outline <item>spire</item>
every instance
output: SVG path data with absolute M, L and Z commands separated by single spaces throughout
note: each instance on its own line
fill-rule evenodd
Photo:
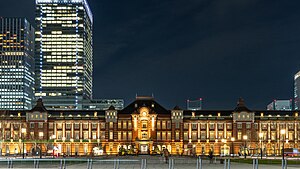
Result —
M 43 102 L 41 98 L 39 98 L 36 103 L 35 107 L 31 109 L 33 110 L 30 111 L 34 112 L 32 111 L 46 112 L 47 112 L 47 109 L 44 107 Z

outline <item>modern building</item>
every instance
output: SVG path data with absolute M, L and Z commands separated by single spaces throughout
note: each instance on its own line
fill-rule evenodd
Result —
M 83 100 L 91 100 L 92 96 L 93 48 L 92 32 L 93 22 L 93 17 L 89 6 L 86 0 L 36 0 L 36 18 L 35 18 L 37 27 L 36 34 L 36 62 L 36 74 L 35 97 L 44 99 L 45 107 L 48 109 L 82 109 L 82 104 Z
M 94 99 L 90 101 L 87 101 L 87 100 L 83 102 L 83 110 L 105 110 L 109 109 L 110 106 L 112 106 L 117 110 L 122 110 L 124 107 L 124 100 L 122 99 Z
M 284 148 L 300 148 L 300 120 L 299 113 L 295 111 L 261 110 L 254 111 L 247 108 L 243 100 L 239 99 L 237 106 L 232 110 L 182 110 L 177 106 L 170 110 L 166 109 L 158 103 L 151 97 L 137 97 L 136 100 L 121 110 L 117 110 L 112 106 L 107 110 L 46 110 L 41 99 L 38 100 L 37 104 L 32 110 L 26 111 L 0 111 L 0 148 L 2 155 L 17 154 L 23 154 L 23 148 L 22 141 L 24 141 L 24 150 L 29 156 L 48 152 L 56 154 L 61 153 L 74 156 L 79 155 L 87 155 L 116 154 L 121 151 L 126 151 L 129 153 L 152 154 L 160 153 L 162 149 L 167 148 L 171 154 L 196 155 L 207 155 L 212 151 L 214 155 L 245 154 L 258 154 L 262 151 L 264 155 L 280 155 L 284 143 Z
M 291 111 L 292 109 L 292 99 L 288 100 L 275 100 L 271 102 L 271 103 L 267 105 L 267 110 L 284 110 Z
M 294 108 L 295 110 L 299 110 L 300 108 L 300 71 L 298 72 L 294 75 Z
M 34 99 L 34 29 L 30 23 L 24 18 L 0 17 L 0 109 L 13 110 L 27 110 L 32 108 L 32 103 Z
M 187 100 L 187 110 L 201 110 L 202 108 L 202 98 L 195 100 Z

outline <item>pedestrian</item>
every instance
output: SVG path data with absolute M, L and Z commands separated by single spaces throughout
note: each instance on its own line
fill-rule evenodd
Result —
M 210 149 L 209 153 L 208 158 L 209 156 L 210 164 L 214 163 L 213 162 L 213 153 Z
M 164 151 L 165 162 L 168 163 L 169 161 L 169 153 L 168 149 L 165 148 Z

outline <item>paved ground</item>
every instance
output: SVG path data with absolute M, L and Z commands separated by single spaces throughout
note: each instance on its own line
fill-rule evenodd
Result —
M 169 165 L 170 164 L 166 164 L 163 158 L 159 156 L 141 156 L 137 157 L 120 157 L 119 164 L 119 169 L 141 169 L 141 159 L 147 159 L 147 169 L 168 169 Z M 174 160 L 174 169 L 196 169 L 196 165 L 197 159 L 188 157 L 172 157 Z M 92 169 L 114 169 L 117 163 L 113 157 L 109 157 L 111 158 L 95 159 L 94 158 L 93 163 Z M 88 165 L 87 160 L 89 159 L 79 158 L 75 159 L 66 159 L 66 169 L 86 169 Z M 35 162 L 39 160 L 39 168 L 59 169 L 61 161 L 63 164 L 63 159 L 41 159 L 43 160 L 37 159 Z M 34 159 L 24 159 L 26 160 L 18 159 L 13 159 L 13 168 L 23 168 L 21 169 L 30 168 L 34 168 Z M 224 164 L 220 164 L 220 161 L 216 161 L 214 164 L 210 164 L 208 160 L 203 160 L 203 165 L 202 169 L 224 169 Z M 236 163 L 231 163 L 230 169 L 252 169 L 252 164 Z M 259 169 L 281 169 L 281 164 L 271 165 L 259 165 Z M 8 159 L 0 159 L 0 168 L 8 168 Z M 300 165 L 289 165 L 287 169 L 299 169 Z

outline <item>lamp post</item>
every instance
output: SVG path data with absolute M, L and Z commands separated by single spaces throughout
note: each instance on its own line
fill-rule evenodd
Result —
M 263 137 L 263 133 L 259 133 L 260 143 L 261 143 L 260 150 L 261 160 L 263 157 L 263 151 L 262 147 L 263 143 L 262 145 Z
M 231 137 L 232 146 L 230 147 L 232 147 L 232 151 L 231 151 L 234 157 L 234 144 L 235 138 L 233 137 Z
M 21 130 L 22 136 L 22 145 L 23 143 L 22 147 L 23 151 L 23 155 L 22 156 L 24 160 L 25 157 L 25 144 L 24 146 L 25 138 L 27 137 L 24 136 L 26 132 L 26 128 L 22 128 Z
M 226 139 L 221 139 L 221 140 L 223 144 L 223 154 L 225 157 L 225 145 L 227 141 Z
M 284 162 L 284 142 L 286 131 L 285 129 L 281 129 L 280 132 L 283 137 L 283 141 L 282 150 L 282 159 Z
M 247 134 L 246 136 L 245 134 L 243 137 L 244 142 L 245 140 L 244 147 L 244 157 L 246 160 L 246 145 L 247 143 L 246 142 L 248 138 Z

